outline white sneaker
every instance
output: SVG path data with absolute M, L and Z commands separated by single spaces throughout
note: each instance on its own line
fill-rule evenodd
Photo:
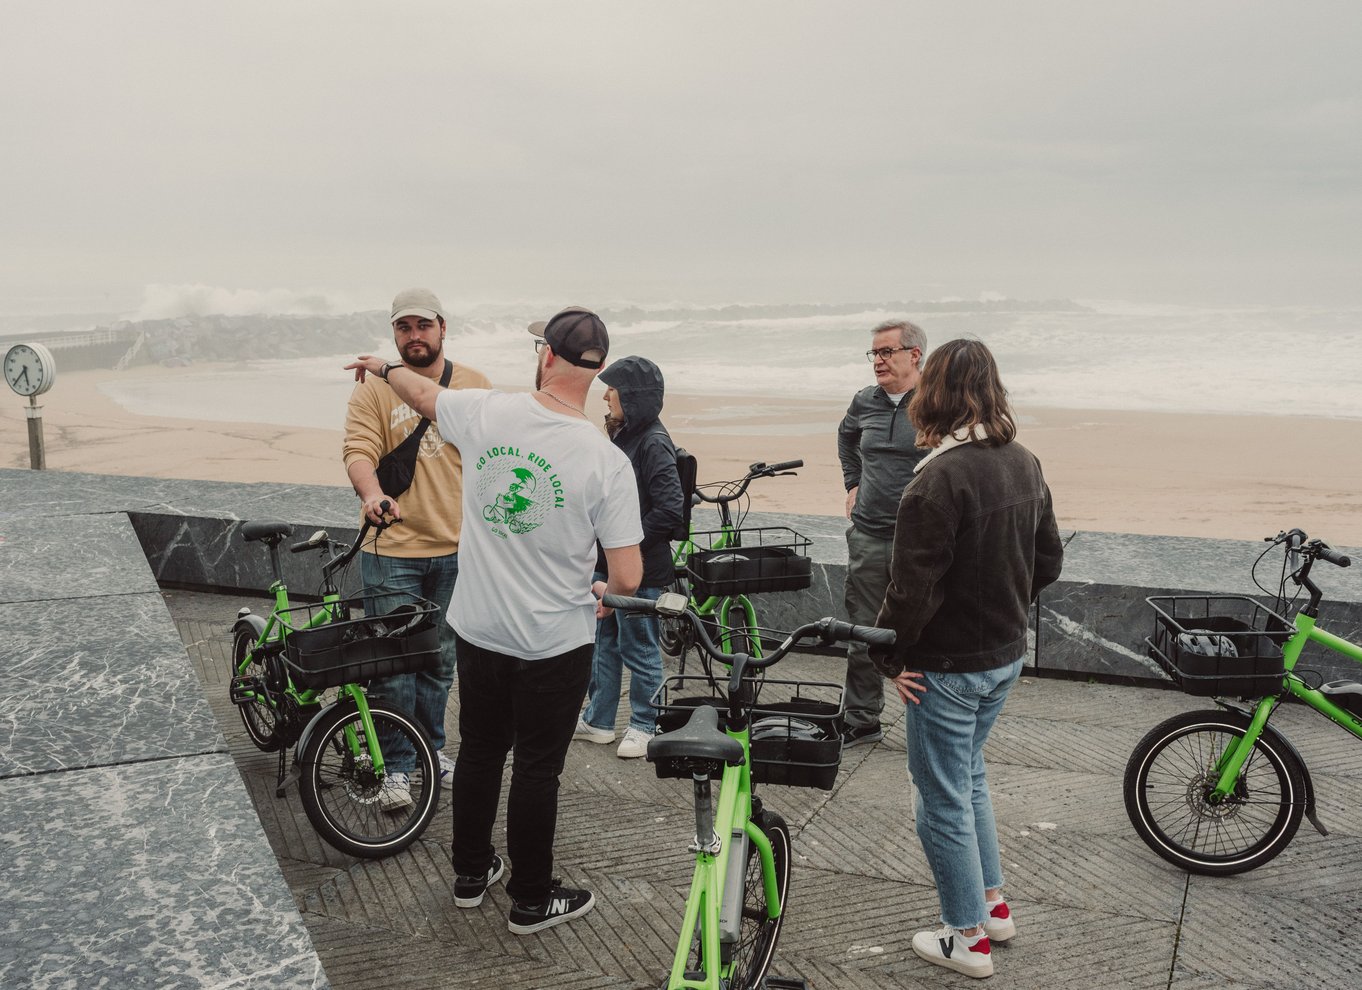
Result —
M 989 936 L 990 942 L 1002 943 L 1012 938 L 1016 933 L 1016 925 L 1008 904 L 1004 899 L 997 902 L 987 902 L 986 906 L 991 910 L 984 922 L 985 933 Z
M 617 751 L 618 757 L 625 759 L 638 758 L 646 755 L 647 746 L 652 735 L 634 727 L 630 726 L 625 731 Z
M 455 761 L 447 757 L 442 749 L 438 753 L 439 778 L 443 786 L 449 786 L 452 781 L 452 777 L 455 767 Z
M 379 805 L 385 811 L 398 811 L 414 804 L 410 789 L 410 781 L 409 774 L 402 772 L 395 772 L 385 776 L 379 795 Z
M 919 957 L 927 961 L 975 978 L 991 977 L 994 972 L 990 943 L 987 933 L 983 932 L 975 936 L 965 936 L 959 931 L 948 926 L 933 932 L 917 932 L 912 939 L 912 948 Z
M 573 736 L 573 740 L 582 740 L 598 744 L 610 744 L 616 739 L 614 730 L 599 729 L 586 723 L 580 715 Z

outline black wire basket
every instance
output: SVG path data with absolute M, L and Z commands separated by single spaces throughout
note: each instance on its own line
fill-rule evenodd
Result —
M 285 631 L 284 660 L 295 686 L 315 690 L 395 675 L 433 669 L 438 663 L 440 618 L 436 604 L 407 593 L 362 593 L 332 606 L 337 619 L 314 626 L 327 606 L 323 603 L 296 606 L 277 613 Z M 364 613 L 384 609 L 378 616 Z
M 844 712 L 842 685 L 829 682 L 800 682 L 767 679 L 759 683 L 760 694 L 785 698 L 779 702 L 760 698 L 750 706 L 752 777 L 758 783 L 832 790 L 841 761 Z M 658 711 L 658 731 L 667 732 L 684 726 L 698 707 L 706 704 L 726 711 L 727 701 L 714 693 L 712 680 L 704 675 L 673 675 L 666 678 L 651 701 Z M 690 777 L 690 771 L 680 760 L 655 762 L 657 777 Z
M 1295 633 L 1294 625 L 1256 601 L 1244 596 L 1159 596 L 1146 598 L 1154 613 L 1154 634 L 1145 640 L 1151 658 L 1189 695 L 1252 698 L 1280 692 L 1284 675 L 1282 644 Z
M 811 562 L 807 555 L 810 540 L 787 527 L 755 527 L 736 530 L 730 535 L 721 530 L 695 533 L 691 538 L 697 549 L 690 554 L 685 565 L 695 595 L 699 598 L 777 591 L 802 590 L 812 585 Z M 726 536 L 731 536 L 733 544 L 719 549 L 711 549 Z

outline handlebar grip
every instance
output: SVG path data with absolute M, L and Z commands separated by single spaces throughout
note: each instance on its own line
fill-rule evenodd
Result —
M 289 548 L 291 553 L 301 553 L 314 548 L 314 545 L 313 545 L 310 540 L 292 544 Z
M 767 470 L 771 472 L 780 472 L 792 470 L 802 467 L 805 462 L 801 459 L 794 460 L 767 465 Z
M 603 605 L 608 608 L 639 612 L 654 612 L 656 608 L 656 602 L 650 599 L 611 594 L 605 594 L 601 600 Z
M 896 640 L 896 634 L 894 630 L 885 628 L 856 625 L 838 620 L 834 620 L 829 625 L 828 629 L 830 637 L 840 640 L 855 640 L 870 645 L 893 646 Z
M 1350 557 L 1326 546 L 1321 546 L 1318 553 L 1319 558 L 1340 567 L 1349 567 L 1351 562 Z

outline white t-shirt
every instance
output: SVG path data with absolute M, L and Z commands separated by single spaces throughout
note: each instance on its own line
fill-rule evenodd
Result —
M 459 575 L 448 613 L 449 622 L 460 636 L 482 648 L 530 660 L 552 657 L 595 641 L 595 602 L 590 587 L 597 556 L 596 541 L 609 550 L 641 543 L 642 531 L 635 476 L 628 458 L 590 423 L 548 411 L 529 394 L 465 389 L 442 391 L 436 400 L 436 427 L 463 455 L 463 525 L 459 556 Z

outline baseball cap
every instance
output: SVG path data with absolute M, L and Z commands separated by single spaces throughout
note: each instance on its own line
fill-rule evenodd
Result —
M 536 321 L 528 325 L 529 333 L 545 339 L 556 355 L 579 367 L 597 369 L 603 364 L 608 353 L 609 341 L 607 330 L 599 316 L 584 307 L 571 306 L 564 309 L 547 321 Z
M 403 317 L 412 315 L 431 320 L 444 319 L 442 304 L 433 292 L 424 288 L 408 288 L 399 292 L 393 300 L 390 322 L 395 322 Z

